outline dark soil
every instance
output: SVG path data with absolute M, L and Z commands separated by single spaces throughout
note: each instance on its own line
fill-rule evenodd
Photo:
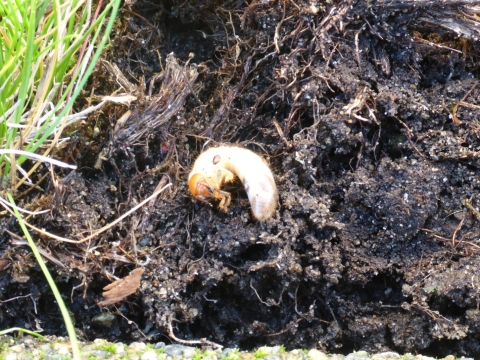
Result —
M 83 99 L 77 105 L 80 111 L 98 96 L 116 92 L 134 94 L 138 99 L 128 106 L 110 105 L 82 123 L 65 152 L 57 155 L 79 167 L 75 173 L 57 169 L 59 186 L 49 176 L 41 185 L 43 191 L 24 196 L 20 205 L 36 209 L 53 209 L 49 214 L 28 219 L 32 224 L 63 237 L 78 241 L 111 222 L 153 193 L 160 182 L 173 184 L 156 199 L 99 236 L 77 245 L 34 234 L 39 246 L 59 262 L 48 261 L 82 338 L 130 341 L 141 339 L 168 341 L 172 335 L 184 340 L 206 339 L 230 347 L 249 349 L 265 344 L 348 353 L 353 350 L 414 352 L 480 356 L 480 254 L 479 179 L 480 124 L 479 49 L 478 34 L 468 32 L 468 24 L 476 19 L 466 1 L 438 1 L 250 1 L 174 0 L 157 2 L 138 0 L 132 7 L 123 7 L 106 61 L 115 64 L 132 87 L 123 84 L 105 63 L 100 63 Z M 280 194 L 280 206 L 273 218 L 262 224 L 252 218 L 246 193 L 239 184 L 229 186 L 234 200 L 227 214 L 191 198 L 186 182 L 189 169 L 204 147 L 222 143 L 236 143 L 265 156 L 270 162 Z M 66 333 L 50 291 L 28 248 L 5 232 L 0 238 L 0 328 L 19 326 L 58 335 Z M 113 306 L 99 309 L 103 286 L 139 267 L 145 268 L 139 291 Z M 176 59 L 181 69 L 177 83 L 165 86 L 166 59 Z M 22 236 L 13 218 L 3 217 L 3 228 Z M 129 122 L 116 123 L 127 110 L 133 111 Z M 170 114 L 171 96 L 180 98 Z

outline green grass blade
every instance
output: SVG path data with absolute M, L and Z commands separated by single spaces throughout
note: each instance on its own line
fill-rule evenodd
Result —
M 80 360 L 80 352 L 77 338 L 72 320 L 59 291 L 48 269 L 29 232 L 17 207 L 18 206 L 13 206 L 13 211 L 15 212 L 16 217 L 28 243 L 51 289 L 57 302 L 63 318 L 72 347 L 73 359 Z M 7 193 L 8 200 L 13 205 L 15 204 L 13 197 L 10 193 Z

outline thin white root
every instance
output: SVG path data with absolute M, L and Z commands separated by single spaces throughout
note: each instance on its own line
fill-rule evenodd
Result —
M 169 318 L 168 328 L 170 338 L 179 343 L 187 345 L 208 345 L 219 349 L 223 349 L 223 346 L 219 344 L 215 343 L 204 338 L 202 338 L 199 340 L 184 340 L 180 339 L 174 335 L 173 330 L 172 324 L 172 320 Z

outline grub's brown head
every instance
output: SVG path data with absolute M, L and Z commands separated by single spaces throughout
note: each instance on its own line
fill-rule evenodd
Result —
M 206 177 L 200 174 L 194 174 L 189 181 L 189 189 L 191 193 L 196 199 L 201 200 L 206 200 L 210 198 L 215 197 L 215 191 L 218 187 L 218 184 L 216 184 L 211 177 Z

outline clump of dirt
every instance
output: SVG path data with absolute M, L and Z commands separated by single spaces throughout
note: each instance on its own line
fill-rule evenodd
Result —
M 138 97 L 130 106 L 111 105 L 85 123 L 71 143 L 68 154 L 79 166 L 78 172 L 45 181 L 45 193 L 31 194 L 24 203 L 52 207 L 51 214 L 31 220 L 35 225 L 63 237 L 80 240 L 123 214 L 165 184 L 173 184 L 154 200 L 101 235 L 77 245 L 38 236 L 38 244 L 53 258 L 50 263 L 76 322 L 76 327 L 86 338 L 199 340 L 250 349 L 266 343 L 347 353 L 359 349 L 370 351 L 421 351 L 428 354 L 480 355 L 479 303 L 479 192 L 480 111 L 478 106 L 479 44 L 475 26 L 477 8 L 465 1 L 401 1 L 259 1 L 246 4 L 238 1 L 164 1 L 157 4 L 139 0 L 129 8 L 126 4 L 110 51 L 91 83 L 99 96 L 120 90 Z M 263 223 L 253 220 L 246 195 L 240 184 L 229 186 L 234 198 L 227 214 L 191 198 L 186 181 L 191 165 L 204 146 L 233 142 L 265 156 L 270 162 L 280 194 L 280 207 L 272 219 Z M 46 284 L 22 242 L 8 243 L 10 235 L 4 234 L 0 241 L 0 301 L 0 315 L 2 327 L 18 326 L 43 327 L 50 333 L 63 333 Z M 138 267 L 145 269 L 138 293 L 104 312 L 97 306 L 104 286 Z M 21 234 L 13 219 L 3 219 L 5 229 Z

